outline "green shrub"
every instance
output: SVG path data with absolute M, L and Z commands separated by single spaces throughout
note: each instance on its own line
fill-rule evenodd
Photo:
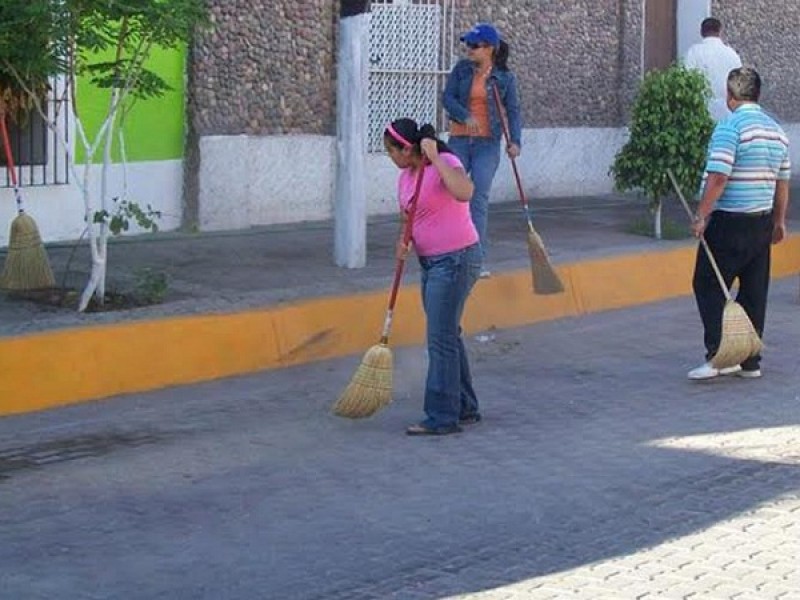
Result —
M 655 215 L 655 235 L 660 239 L 661 200 L 672 192 L 666 169 L 671 169 L 688 197 L 699 188 L 706 157 L 707 146 L 714 124 L 707 111 L 706 101 L 710 94 L 708 83 L 701 72 L 676 64 L 666 69 L 649 72 L 643 79 L 632 108 L 629 139 L 617 154 L 610 169 L 617 191 L 639 190 L 650 199 L 650 206 Z

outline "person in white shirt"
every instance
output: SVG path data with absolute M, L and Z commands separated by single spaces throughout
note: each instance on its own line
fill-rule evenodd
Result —
M 702 20 L 701 29 L 702 41 L 691 46 L 687 52 L 684 63 L 687 68 L 697 69 L 704 73 L 710 85 L 712 95 L 708 102 L 709 115 L 716 121 L 726 118 L 730 113 L 726 104 L 727 90 L 727 77 L 731 70 L 741 67 L 743 63 L 738 53 L 720 39 L 722 24 L 718 19 L 711 17 Z

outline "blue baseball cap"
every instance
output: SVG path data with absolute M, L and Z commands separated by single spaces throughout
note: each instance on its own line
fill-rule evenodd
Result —
M 500 42 L 500 36 L 497 30 L 492 25 L 485 23 L 479 23 L 460 37 L 460 41 L 469 44 L 487 44 L 494 47 L 498 47 Z

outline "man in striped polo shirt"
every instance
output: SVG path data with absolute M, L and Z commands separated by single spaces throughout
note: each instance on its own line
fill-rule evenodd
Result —
M 704 235 L 728 287 L 738 278 L 739 288 L 736 300 L 746 311 L 759 335 L 763 333 L 769 284 L 771 244 L 779 243 L 786 235 L 786 216 L 789 199 L 790 166 L 787 135 L 775 120 L 764 112 L 758 104 L 762 80 L 754 69 L 742 67 L 731 70 L 727 78 L 727 104 L 732 114 L 717 124 L 710 140 L 701 199 L 692 231 L 696 237 Z M 694 292 L 705 333 L 706 360 L 710 361 L 719 347 L 725 298 L 705 253 L 698 247 L 693 283 Z M 749 359 L 739 366 L 718 370 L 708 362 L 689 372 L 688 377 L 694 380 L 710 379 L 719 375 L 732 374 L 749 378 L 761 377 L 760 355 Z

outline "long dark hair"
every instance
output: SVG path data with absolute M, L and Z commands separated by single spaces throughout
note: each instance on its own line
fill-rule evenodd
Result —
M 453 154 L 452 150 L 442 141 L 437 137 L 435 128 L 430 124 L 425 124 L 418 126 L 417 122 L 410 118 L 401 118 L 391 122 L 391 128 L 406 141 L 411 144 L 417 154 L 420 154 L 420 142 L 424 139 L 434 139 L 437 143 L 437 148 L 439 153 L 448 153 Z M 396 138 L 388 127 L 384 132 L 384 140 L 391 146 L 401 149 L 406 147 L 404 143 Z
M 509 71 L 508 62 L 510 51 L 509 45 L 505 41 L 501 39 L 497 48 L 494 54 L 494 66 L 503 71 Z

